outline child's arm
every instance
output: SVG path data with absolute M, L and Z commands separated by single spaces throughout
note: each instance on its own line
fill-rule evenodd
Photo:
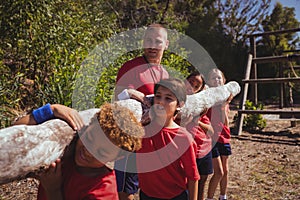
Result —
M 200 128 L 204 130 L 206 134 L 213 135 L 214 131 L 211 125 L 212 124 L 208 124 L 204 123 L 200 120 L 198 120 L 198 124 L 200 127 Z
M 229 110 L 227 106 L 228 106 L 228 103 L 227 102 L 223 104 L 221 108 L 221 113 L 223 122 L 225 126 L 229 127 L 229 121 L 228 114 Z
M 27 125 L 35 125 L 40 123 L 36 121 L 39 120 L 42 116 L 43 118 L 41 123 L 48 120 L 49 120 L 53 118 L 59 118 L 66 121 L 74 130 L 78 130 L 84 126 L 83 122 L 78 112 L 75 110 L 66 106 L 58 104 L 54 104 L 52 105 L 48 104 L 44 106 L 37 109 L 38 111 L 35 115 L 32 113 L 18 119 L 14 122 L 14 125 L 26 124 Z
M 233 98 L 233 96 L 231 93 L 230 95 L 226 101 L 227 102 L 224 102 L 221 108 L 222 118 L 224 122 L 224 125 L 228 127 L 229 127 L 229 117 L 228 119 L 229 111 L 229 104 Z
M 192 180 L 188 179 L 188 188 L 189 200 L 197 200 L 198 194 L 198 180 Z

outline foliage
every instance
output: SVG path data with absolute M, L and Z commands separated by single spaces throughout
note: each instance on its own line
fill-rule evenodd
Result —
M 289 33 L 279 34 L 265 35 L 258 39 L 257 44 L 257 54 L 259 57 L 266 56 L 279 56 L 281 55 L 292 54 L 288 51 L 295 50 L 300 44 L 300 40 L 299 35 L 295 32 L 291 32 Z M 275 31 L 280 30 L 286 30 L 300 27 L 300 24 L 295 17 L 295 8 L 283 7 L 278 1 L 275 6 L 270 15 L 266 16 L 262 23 L 262 27 L 265 32 Z M 283 76 L 288 78 L 288 74 L 291 72 L 290 68 L 283 68 L 284 65 L 288 67 L 291 63 L 269 63 L 259 65 L 258 70 L 258 77 L 263 78 L 270 77 L 274 78 Z M 259 96 L 263 99 L 268 99 L 273 96 L 279 96 L 279 92 L 280 84 L 276 84 L 278 90 L 274 90 L 274 84 L 265 84 L 259 86 Z
M 264 19 L 262 23 L 263 30 L 266 32 L 272 31 L 292 29 L 293 28 L 298 28 L 300 24 L 295 17 L 295 8 L 284 7 L 279 3 L 277 2 L 271 14 Z M 283 52 L 289 50 L 295 50 L 297 45 L 300 41 L 299 36 L 295 33 L 289 33 L 273 35 L 269 35 L 263 36 L 261 42 L 264 46 L 264 53 L 267 53 L 267 55 L 282 55 Z
M 260 26 L 266 15 L 267 15 L 269 6 L 270 6 L 271 0 L 256 0 L 252 1 L 244 0 L 218 0 L 217 6 L 221 14 L 219 23 L 221 23 L 224 29 L 224 33 L 232 38 L 232 43 L 236 43 L 240 42 L 245 43 L 248 38 L 248 35 L 252 34 L 260 30 Z
M 121 47 L 109 45 L 109 40 L 112 36 L 126 31 L 142 27 L 154 22 L 166 24 L 168 28 L 188 35 L 202 46 L 211 56 L 214 62 L 208 64 L 207 68 L 215 67 L 214 63 L 224 71 L 228 80 L 233 79 L 240 81 L 243 77 L 248 48 L 246 40 L 248 34 L 259 30 L 262 16 L 267 12 L 269 0 L 258 1 L 232 0 L 209 0 L 197 1 L 189 0 L 185 1 L 179 0 L 157 1 L 133 0 L 124 1 L 118 0 L 99 1 L 77 0 L 42 0 L 38 1 L 22 0 L 9 0 L 0 2 L 0 22 L 1 26 L 0 45 L 0 64 L 1 82 L 0 89 L 1 97 L 0 122 L 8 115 L 13 116 L 16 110 L 30 110 L 46 103 L 59 103 L 76 108 L 84 108 L 101 105 L 103 102 L 111 100 L 116 75 L 119 68 L 125 61 L 141 54 L 140 49 L 121 55 L 110 55 L 112 47 L 118 52 Z M 194 56 L 194 52 L 182 49 L 183 55 L 179 55 L 175 52 L 167 51 L 163 60 L 163 64 L 172 76 L 186 75 L 192 67 L 188 60 Z M 93 54 L 98 44 L 106 43 L 102 48 L 98 48 L 96 54 Z M 107 58 L 117 56 L 113 62 L 106 62 Z M 291 9 L 284 14 L 291 15 L 295 12 Z M 265 18 L 265 26 L 271 26 L 267 22 L 269 18 Z M 91 92 L 96 93 L 95 97 L 90 97 Z M 174 49 L 179 49 L 181 44 L 177 44 Z M 85 75 L 95 73 L 91 77 Z M 294 38 L 288 37 L 286 41 Z M 261 44 L 266 44 L 263 40 Z
M 248 114 L 244 117 L 243 124 L 243 129 L 250 131 L 261 130 L 265 128 L 266 126 L 266 119 L 263 118 L 262 114 Z M 245 109 L 248 110 L 263 110 L 264 108 L 263 104 L 254 105 L 254 103 L 248 100 L 247 100 L 245 104 Z M 237 122 L 237 115 L 234 116 L 234 121 Z
M 91 2 L 79 0 L 73 1 L 50 0 L 36 1 L 34 2 L 26 0 L 14 1 L 10 0 L 1 2 L 0 7 L 2 33 L 0 37 L 0 43 L 1 61 L 0 70 L 5 75 L 2 79 L 3 86 L 1 88 L 1 105 L 11 109 L 22 110 L 40 106 L 47 102 L 64 104 L 70 106 L 76 73 L 89 50 L 100 40 L 107 37 L 113 33 L 114 26 L 107 23 L 109 15 L 99 12 L 101 9 L 102 1 Z M 5 115 L 5 111 L 1 111 L 1 115 Z
M 247 40 L 249 34 L 259 31 L 260 26 L 259 25 L 268 11 L 270 0 L 266 0 L 262 1 L 258 0 L 253 1 L 237 0 L 212 0 L 208 1 L 199 1 L 204 2 L 201 10 L 199 7 L 191 7 L 191 15 L 189 19 L 189 23 L 187 28 L 186 33 L 193 38 L 206 49 L 213 59 L 216 64 L 225 74 L 228 80 L 234 80 L 238 81 L 244 79 L 245 68 L 245 64 L 247 60 L 248 48 Z

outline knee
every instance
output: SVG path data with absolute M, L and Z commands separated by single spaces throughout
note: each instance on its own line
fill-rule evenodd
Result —
M 219 177 L 223 177 L 224 175 L 224 170 L 220 167 L 221 168 L 214 169 L 214 176 Z
M 227 176 L 229 172 L 229 169 L 228 168 L 224 168 L 223 171 L 223 176 Z

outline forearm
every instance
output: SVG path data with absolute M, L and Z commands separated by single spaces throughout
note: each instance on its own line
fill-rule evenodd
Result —
M 30 125 L 36 125 L 37 123 L 34 118 L 32 114 L 28 114 L 24 116 L 19 118 L 15 121 L 14 120 L 13 125 L 23 125 L 21 124 Z
M 188 186 L 189 200 L 197 200 L 198 194 L 198 180 L 188 180 Z
M 214 133 L 214 131 L 211 125 L 210 124 L 206 124 L 200 121 L 198 121 L 199 126 L 207 133 L 212 134 Z
M 222 109 L 221 113 L 222 111 L 222 117 L 224 125 L 229 127 L 229 120 L 227 111 Z
M 13 124 L 14 125 L 19 125 L 23 124 L 28 125 L 35 125 L 53 118 L 54 116 L 53 110 L 55 105 L 52 105 L 48 104 L 46 105 L 41 107 L 35 110 L 31 113 L 17 119 Z M 42 122 L 39 122 L 40 121 Z

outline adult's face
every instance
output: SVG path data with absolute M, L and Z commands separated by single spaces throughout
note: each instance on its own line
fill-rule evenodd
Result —
M 165 29 L 157 27 L 153 27 L 149 29 L 148 29 L 145 34 L 143 43 L 144 53 L 144 54 L 149 62 L 151 63 L 160 64 L 163 54 L 164 50 L 168 47 L 169 42 L 167 39 L 167 33 Z

